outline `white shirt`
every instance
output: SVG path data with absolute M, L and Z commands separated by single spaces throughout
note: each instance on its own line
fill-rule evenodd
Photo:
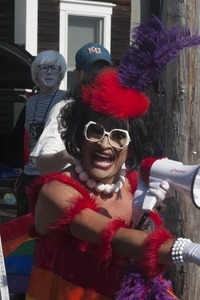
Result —
M 58 123 L 57 118 L 59 114 L 62 107 L 63 107 L 69 102 L 74 101 L 71 99 L 67 100 L 63 100 L 58 103 L 52 108 L 50 112 L 46 124 L 45 122 L 45 127 L 37 143 L 32 151 L 30 155 L 33 159 L 41 156 L 47 154 L 52 154 L 65 150 L 65 146 L 60 136 L 60 133 L 58 127 Z
M 30 151 L 32 151 L 37 143 L 38 141 L 38 137 L 36 136 L 32 136 L 32 133 L 31 124 L 41 124 L 43 125 L 41 129 L 42 131 L 48 119 L 51 110 L 58 102 L 59 106 L 61 101 L 63 104 L 63 101 L 64 97 L 65 99 L 66 91 L 61 90 L 57 90 L 57 92 L 53 95 L 40 94 L 34 95 L 29 98 L 26 103 L 26 114 L 25 127 L 28 132 L 29 132 L 30 138 Z M 24 173 L 28 175 L 38 175 L 40 174 L 38 169 L 34 161 L 30 155 L 28 163 L 24 166 Z

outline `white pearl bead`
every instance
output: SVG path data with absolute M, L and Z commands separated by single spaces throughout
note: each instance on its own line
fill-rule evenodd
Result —
M 125 177 L 121 175 L 119 175 L 119 179 L 124 185 L 125 181 Z
M 83 166 L 81 165 L 76 165 L 75 168 L 76 173 L 80 174 L 83 170 Z
M 174 242 L 171 253 L 173 262 L 176 264 L 183 264 L 184 262 L 184 255 L 183 257 L 184 249 L 185 245 L 189 242 L 191 241 L 188 239 L 183 238 L 179 238 Z
M 119 190 L 120 189 L 121 189 L 123 185 L 124 184 L 120 181 L 118 181 Z
M 104 192 L 108 194 L 111 193 L 115 192 L 116 193 L 122 188 L 125 181 L 126 170 L 122 167 L 122 168 L 119 173 L 119 177 L 118 181 L 113 184 L 105 184 L 101 182 L 97 183 L 96 182 L 94 179 L 90 178 L 89 179 L 89 174 L 85 171 L 84 170 L 83 166 L 79 160 L 75 159 L 74 162 L 75 166 L 75 170 L 78 175 L 79 173 L 79 177 L 81 181 L 86 182 L 87 186 L 90 188 L 95 188 L 96 191 L 100 192 Z
M 81 161 L 80 160 L 75 158 L 74 161 L 75 166 L 76 165 L 81 164 L 82 165 Z
M 86 181 L 89 179 L 89 176 L 87 172 L 83 171 L 79 174 L 79 176 L 80 180 L 85 182 Z
M 112 185 L 108 184 L 105 184 L 105 185 L 104 189 L 105 193 L 110 194 L 112 191 Z
M 93 179 L 91 178 L 87 180 L 87 186 L 92 189 L 93 188 L 95 187 L 96 183 L 97 182 Z
M 104 184 L 99 182 L 98 184 L 97 182 L 95 189 L 99 192 L 103 192 L 105 187 L 105 185 Z
M 121 171 L 120 169 L 120 175 L 125 176 L 126 174 L 126 170 L 122 169 Z
M 113 189 L 115 193 L 116 191 L 116 194 L 119 190 L 119 186 L 117 181 L 114 185 Z

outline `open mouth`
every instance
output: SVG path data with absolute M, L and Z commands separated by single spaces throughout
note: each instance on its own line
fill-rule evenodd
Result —
M 103 154 L 98 152 L 94 152 L 92 156 L 92 163 L 94 167 L 102 169 L 109 169 L 113 164 L 115 160 L 115 157 L 113 155 L 109 154 L 105 154 L 105 153 Z

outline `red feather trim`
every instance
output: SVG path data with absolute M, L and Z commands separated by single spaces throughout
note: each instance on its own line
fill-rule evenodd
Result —
M 163 221 L 161 217 L 158 213 L 159 212 L 154 211 L 150 211 L 149 215 L 148 216 L 154 223 L 156 226 L 157 227 L 162 225 L 163 223 Z
M 168 240 L 173 238 L 170 232 L 166 229 L 162 227 L 163 228 L 158 228 L 156 229 L 146 238 L 142 257 L 135 262 L 136 266 L 138 266 L 146 277 L 149 278 L 153 278 L 163 273 L 167 266 L 167 264 L 159 264 L 158 261 L 158 251 L 162 244 L 166 242 Z
M 129 181 L 132 195 L 133 194 L 134 194 L 136 190 L 138 182 L 138 175 L 136 171 L 131 171 L 133 172 L 128 172 L 127 171 L 126 176 Z
M 108 68 L 99 73 L 92 84 L 83 87 L 82 94 L 83 100 L 94 110 L 101 113 L 114 117 L 114 118 L 125 119 L 141 116 L 148 110 L 150 102 L 146 95 L 140 91 L 129 87 L 122 86 L 119 82 L 117 72 L 116 70 Z
M 56 180 L 63 183 L 73 187 L 74 188 L 82 195 L 76 199 L 74 199 L 74 205 L 68 209 L 66 211 L 62 218 L 60 219 L 55 223 L 51 225 L 51 229 L 62 229 L 66 227 L 66 224 L 70 223 L 76 215 L 80 213 L 83 209 L 88 208 L 92 210 L 97 211 L 98 209 L 94 201 L 90 196 L 86 189 L 82 186 L 75 180 L 68 176 L 62 173 L 52 173 L 54 174 L 50 174 L 42 176 L 37 179 L 36 180 L 32 186 L 27 189 L 29 190 L 27 190 L 30 203 L 31 210 L 34 212 L 35 205 L 37 200 L 39 191 L 42 186 L 46 183 Z
M 98 208 L 94 201 L 90 198 L 89 194 L 88 193 L 87 197 L 81 198 L 83 197 L 78 197 L 78 198 L 74 200 L 74 205 L 68 209 L 67 210 L 63 217 L 54 224 L 51 227 L 51 228 L 56 229 L 61 229 L 71 222 L 72 222 L 75 216 L 81 213 L 81 211 L 87 208 L 88 208 L 94 211 L 98 211 Z
M 151 168 L 153 164 L 156 160 L 161 159 L 159 158 L 147 158 L 143 160 L 140 166 L 140 175 L 144 182 L 149 183 L 149 180 Z
M 37 179 L 35 181 L 28 189 L 27 187 L 27 193 L 30 204 L 30 208 L 33 213 L 34 211 L 36 202 L 38 197 L 39 191 L 42 186 L 43 185 L 54 180 L 64 183 L 73 187 L 81 194 L 82 194 L 83 198 L 87 198 L 88 197 L 88 193 L 86 189 L 77 182 L 77 181 L 62 173 L 54 173 L 50 174 L 41 176 Z
M 111 260 L 112 256 L 112 249 L 111 242 L 116 232 L 122 227 L 124 228 L 128 228 L 129 226 L 124 220 L 120 219 L 116 219 L 114 220 L 113 220 L 109 223 L 107 225 L 103 230 L 101 234 L 100 246 L 99 251 L 97 255 L 99 260 L 100 260 L 100 263 L 104 262 L 108 263 Z

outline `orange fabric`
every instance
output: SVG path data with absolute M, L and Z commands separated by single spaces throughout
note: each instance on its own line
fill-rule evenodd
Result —
M 77 286 L 65 281 L 60 277 L 52 272 L 37 268 L 37 267 L 33 266 L 27 295 L 25 300 L 39 300 L 43 299 L 54 300 L 89 300 L 87 299 L 94 300 L 110 300 L 110 299 L 94 291 L 88 290 Z M 44 288 L 45 285 L 45 290 Z

